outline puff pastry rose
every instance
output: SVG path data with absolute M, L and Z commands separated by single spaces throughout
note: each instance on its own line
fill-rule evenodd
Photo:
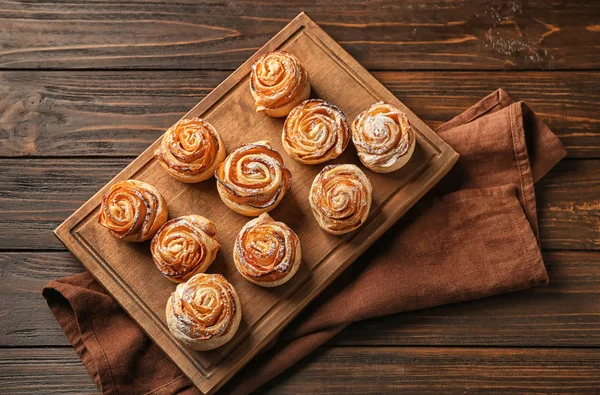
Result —
M 337 106 L 320 99 L 311 99 L 303 102 L 292 110 L 285 121 L 282 134 L 282 142 L 285 150 L 293 159 L 305 164 L 318 164 L 335 158 L 342 154 L 348 143 L 350 136 L 348 123 L 344 114 Z
M 102 198 L 99 216 L 99 223 L 109 229 L 110 234 L 116 238 L 124 241 L 139 242 L 151 239 L 161 226 L 167 221 L 168 211 L 166 202 L 158 190 L 149 184 L 135 180 L 117 181 Z
M 287 51 L 272 51 L 263 55 L 253 64 L 250 79 L 250 89 L 255 102 L 257 112 L 262 112 L 273 117 L 285 117 L 296 105 L 309 98 L 311 88 L 307 72 L 304 67 L 296 57 Z
M 233 254 L 235 264 L 238 271 L 243 277 L 255 284 L 265 287 L 274 287 L 285 283 L 291 279 L 297 271 L 300 265 L 302 257 L 300 242 L 295 232 L 284 223 L 276 221 L 267 213 L 263 213 L 259 217 L 249 221 L 241 230 L 236 239 Z
M 221 346 L 233 338 L 239 326 L 242 314 L 239 298 L 233 286 L 220 274 L 209 274 L 201 273 L 193 276 L 187 282 L 179 284 L 168 300 L 166 307 L 166 317 L 169 330 L 178 341 L 188 348 L 196 350 L 211 350 Z
M 256 216 L 264 212 L 268 212 L 277 206 L 291 187 L 291 174 L 284 164 L 281 155 L 273 149 L 268 141 L 259 141 L 238 147 L 215 169 L 215 176 L 217 180 L 217 188 L 222 201 L 231 209 L 240 214 L 248 216 Z
M 368 178 L 357 166 L 350 164 L 328 165 L 315 177 L 310 190 L 309 199 L 314 216 L 321 228 L 330 233 L 336 235 L 344 234 L 353 231 L 362 225 L 368 216 L 372 199 L 372 187 Z
M 218 133 L 210 123 L 200 118 L 182 119 L 167 130 L 154 154 L 164 169 L 174 178 L 184 183 L 197 183 L 212 177 L 214 170 L 218 164 L 224 160 L 226 153 L 225 147 Z
M 416 136 L 406 114 L 391 104 L 380 102 L 372 105 L 356 117 L 352 124 L 352 139 L 361 161 L 367 168 L 379 173 L 388 173 L 400 169 L 408 162 L 414 151 L 416 143 Z
M 151 248 L 152 257 L 159 271 L 171 281 L 179 283 L 186 281 L 195 274 L 205 272 L 214 260 L 220 247 L 217 237 L 217 231 L 215 225 L 208 219 L 199 215 L 189 215 L 173 219 L 164 224 L 152 239 Z

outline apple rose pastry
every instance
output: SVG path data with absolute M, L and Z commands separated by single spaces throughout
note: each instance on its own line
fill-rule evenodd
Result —
M 273 117 L 285 117 L 297 105 L 309 97 L 311 88 L 307 71 L 297 58 L 289 52 L 281 51 L 273 51 L 263 55 L 253 64 L 250 79 L 250 89 L 256 105 L 256 112 L 262 112 Z
M 215 174 L 219 194 L 224 203 L 231 209 L 240 214 L 248 216 L 256 216 L 264 212 L 268 212 L 277 206 L 291 187 L 291 174 L 284 164 L 281 155 L 273 149 L 268 141 L 259 141 L 238 147 L 217 167 Z
M 146 183 L 135 180 L 117 181 L 102 198 L 99 216 L 99 223 L 109 229 L 110 234 L 116 238 L 124 241 L 139 242 L 151 239 L 162 225 L 167 221 L 168 211 L 166 202 L 157 189 Z
M 330 233 L 336 235 L 344 234 L 353 231 L 362 225 L 368 216 L 372 199 L 372 187 L 368 178 L 357 166 L 350 164 L 328 165 L 315 177 L 310 190 L 309 199 L 314 216 L 321 228 Z
M 302 258 L 300 242 L 296 233 L 284 223 L 276 221 L 267 213 L 263 213 L 257 218 L 250 220 L 241 230 L 236 239 L 233 254 L 235 264 L 238 271 L 243 277 L 255 284 L 265 287 L 273 287 L 283 284 L 291 279 L 298 270 Z
M 303 102 L 292 110 L 285 121 L 282 134 L 282 142 L 285 150 L 294 160 L 306 164 L 318 164 L 338 157 L 345 149 L 349 140 L 349 126 L 345 116 L 337 106 L 320 99 L 311 99 Z
M 168 129 L 163 136 L 160 146 L 156 150 L 154 155 L 166 171 L 177 180 L 187 183 L 196 183 L 211 178 L 217 165 L 224 160 L 226 153 L 225 146 L 216 130 L 211 124 L 200 118 L 182 119 Z
M 217 231 L 215 225 L 208 219 L 199 215 L 189 215 L 173 219 L 164 224 L 152 239 L 151 248 L 152 257 L 159 271 L 171 281 L 179 283 L 186 281 L 195 274 L 205 272 L 214 260 L 220 247 L 217 237 Z
M 399 169 L 407 163 L 413 154 L 416 143 L 416 136 L 406 114 L 391 104 L 380 102 L 372 105 L 365 111 L 358 115 L 352 124 L 352 139 L 361 161 L 367 168 L 379 173 L 388 173 Z
M 199 350 L 209 350 L 217 348 L 231 340 L 235 334 L 240 324 L 242 313 L 239 298 L 233 286 L 221 274 L 211 274 L 199 273 L 190 278 L 187 282 L 179 284 L 168 300 L 166 307 L 166 317 L 169 330 L 179 342 L 190 349 Z

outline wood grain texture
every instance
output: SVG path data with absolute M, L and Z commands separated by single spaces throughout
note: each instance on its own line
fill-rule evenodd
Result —
M 71 159 L 54 159 L 1 160 L 0 184 L 2 188 L 0 195 L 0 244 L 2 249 L 56 249 L 63 250 L 64 247 L 52 233 L 53 229 L 132 160 L 128 159 L 77 160 Z M 78 174 L 77 180 L 73 179 L 73 174 Z
M 457 394 L 472 393 L 562 393 L 566 394 L 581 393 L 595 394 L 600 386 L 600 349 L 555 349 L 539 348 L 527 349 L 505 348 L 424 348 L 410 347 L 390 348 L 372 347 L 350 348 L 322 348 L 292 372 L 285 373 L 272 384 L 271 394 L 323 393 L 330 394 L 345 393 L 350 391 L 354 394 L 359 393 Z
M 2 392 L 6 394 L 99 394 L 100 391 L 88 373 L 74 349 L 70 348 L 42 348 L 40 349 L 0 349 L 0 382 L 2 386 Z
M 587 69 L 600 67 L 600 59 L 595 54 L 600 46 L 599 27 L 600 7 L 597 2 L 565 1 L 456 1 L 446 0 L 429 1 L 415 0 L 397 2 L 389 0 L 367 3 L 358 0 L 342 2 L 274 1 L 257 3 L 248 1 L 231 2 L 220 0 L 204 3 L 188 0 L 147 2 L 139 0 L 128 2 L 65 2 L 55 1 L 33 2 L 3 1 L 0 16 L 0 68 L 123 68 L 234 69 L 300 12 L 305 11 L 320 24 L 360 62 L 369 69 L 402 69 L 407 70 L 440 69 L 537 69 Z
M 294 368 L 276 379 L 263 393 L 276 394 L 334 394 L 343 393 L 378 394 L 407 393 L 413 394 L 504 393 L 518 394 L 541 393 L 565 394 L 582 393 L 596 394 L 600 383 L 600 350 L 596 348 L 563 349 L 559 348 L 483 348 L 359 347 L 344 347 L 340 348 L 321 348 Z M 99 393 L 75 352 L 68 348 L 46 348 L 42 349 L 0 349 L 0 380 L 5 391 L 14 394 Z
M 42 159 L 0 159 L 0 183 L 3 187 L 0 196 L 0 249 L 42 249 L 65 250 L 62 245 L 51 232 L 60 223 L 130 162 L 131 158 L 104 158 L 98 159 L 78 158 Z M 536 187 L 541 240 L 545 249 L 600 249 L 600 223 L 598 193 L 597 189 L 600 182 L 600 160 L 562 160 Z
M 536 185 L 536 196 L 538 219 L 543 248 L 551 248 L 549 241 L 561 248 L 570 249 L 580 248 L 585 249 L 600 249 L 600 196 L 599 192 L 600 182 L 600 160 L 564 160 Z M 569 231 L 565 232 L 568 227 Z
M 0 72 L 0 156 L 137 156 L 190 108 L 228 76 L 228 71 L 160 71 L 84 72 L 80 71 L 48 72 Z M 516 98 L 526 101 L 561 139 L 571 158 L 600 158 L 600 113 L 596 110 L 600 99 L 600 72 L 481 72 L 474 74 L 470 72 L 376 72 L 375 77 L 379 80 L 428 124 L 435 128 L 458 114 L 500 86 Z
M 555 251 L 543 253 L 550 279 L 550 285 L 521 292 L 414 312 L 394 315 L 352 324 L 328 344 L 337 346 L 407 346 L 411 345 L 432 346 L 522 346 L 599 347 L 600 341 L 600 252 Z M 41 296 L 41 289 L 48 281 L 78 273 L 84 270 L 79 261 L 68 252 L 21 252 L 17 253 L 0 253 L 0 275 L 3 285 L 0 289 L 0 345 L 7 347 L 66 346 L 70 344 Z
M 58 345 L 65 346 L 70 345 L 62 329 L 54 317 L 41 293 L 42 289 L 50 280 L 54 280 L 80 273 L 85 270 L 79 261 L 69 252 L 36 252 L 32 253 L 0 253 L 0 317 L 0 345 L 4 347 L 25 346 L 49 346 Z

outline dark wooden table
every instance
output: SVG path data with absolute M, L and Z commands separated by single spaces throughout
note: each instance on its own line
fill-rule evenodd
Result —
M 600 41 L 600 1 L 426 1 L 322 2 L 234 2 L 215 0 L 207 4 L 182 0 L 77 2 L 0 0 L 0 388 L 2 393 L 94 393 L 98 391 L 39 293 L 46 281 L 83 270 L 50 231 L 96 191 L 298 13 L 303 9 L 432 127 L 443 123 L 498 87 L 529 103 L 565 143 L 570 155 L 536 186 L 543 253 L 551 281 L 549 286 L 502 296 L 356 323 L 268 387 L 271 393 L 346 392 L 460 393 L 483 392 L 600 392 Z

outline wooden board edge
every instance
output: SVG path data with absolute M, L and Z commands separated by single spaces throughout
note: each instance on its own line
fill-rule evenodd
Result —
M 376 85 L 380 94 L 387 96 L 391 95 L 393 100 L 400 104 L 402 109 L 406 109 L 408 114 L 421 122 L 418 127 L 422 129 L 432 144 L 440 149 L 440 154 L 436 157 L 436 161 L 447 160 L 443 167 L 437 169 L 438 178 L 431 180 L 436 182 L 446 174 L 458 159 L 458 154 L 413 113 L 407 108 L 377 80 L 330 37 L 305 13 L 303 11 L 222 82 L 201 101 L 181 118 L 185 119 L 192 111 L 202 111 L 211 106 L 232 86 L 232 80 L 236 83 L 241 73 L 245 74 L 248 67 L 263 53 L 277 47 L 287 39 L 302 26 L 312 27 L 318 34 L 320 39 L 325 39 L 327 45 L 333 47 L 346 58 L 344 62 L 350 62 L 354 72 L 368 79 L 368 83 Z M 63 244 L 83 263 L 87 270 L 113 294 L 121 294 L 118 285 L 98 270 L 91 270 L 82 257 L 83 251 L 78 247 L 74 247 L 74 243 L 78 244 L 71 231 L 75 225 L 90 214 L 92 209 L 97 205 L 102 196 L 115 182 L 129 177 L 141 169 L 152 158 L 154 150 L 162 138 L 161 136 L 89 199 L 53 231 Z M 204 394 L 209 395 L 216 391 L 253 357 L 248 357 L 236 363 L 236 368 L 231 370 L 214 381 L 200 376 L 198 371 L 187 363 L 177 363 L 184 372 Z M 319 293 L 341 273 L 351 262 L 347 264 L 340 266 L 332 276 L 318 289 L 313 290 L 310 295 L 296 312 L 285 320 L 263 343 L 267 344 L 286 325 Z M 419 196 L 404 210 L 399 211 L 396 218 L 384 229 L 371 235 L 365 240 L 364 245 L 356 250 L 353 256 L 357 257 L 361 254 L 420 198 Z M 152 324 L 143 317 L 143 313 L 136 311 L 136 306 L 122 304 L 119 298 L 115 298 L 125 311 L 139 321 Z M 149 334 L 151 338 L 159 343 L 168 339 L 159 340 Z M 144 332 L 148 333 L 144 325 L 140 325 Z

